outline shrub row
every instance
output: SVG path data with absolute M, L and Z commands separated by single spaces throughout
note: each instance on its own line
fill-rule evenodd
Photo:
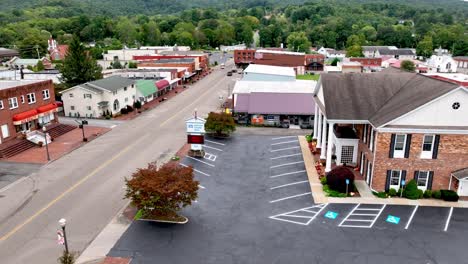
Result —
M 458 201 L 459 197 L 455 191 L 449 190 L 437 190 L 433 191 L 429 190 L 423 191 L 417 188 L 417 184 L 415 180 L 410 180 L 404 189 L 402 195 L 401 193 L 401 189 L 397 190 L 392 188 L 387 192 L 374 192 L 374 196 L 375 195 L 380 198 L 394 197 L 398 197 L 402 196 L 409 199 L 416 199 L 427 198 L 442 199 L 445 201 Z

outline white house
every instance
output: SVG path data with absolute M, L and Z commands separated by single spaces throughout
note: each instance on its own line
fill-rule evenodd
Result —
M 440 53 L 436 55 L 433 55 L 428 59 L 426 63 L 428 67 L 428 71 L 429 73 L 434 72 L 449 73 L 453 73 L 457 72 L 457 62 L 453 59 L 451 55 L 447 54 L 442 54 Z
M 342 59 L 346 57 L 346 52 L 333 49 L 329 48 L 321 47 L 317 52 L 320 54 L 324 55 L 326 58 L 330 58 L 334 59 L 335 58 Z
M 135 80 L 130 79 L 119 76 L 111 76 L 111 77 L 75 86 L 66 90 L 61 92 L 64 106 L 64 111 L 66 116 L 87 117 L 102 117 L 104 112 L 108 112 L 114 114 L 120 112 L 120 110 L 128 105 L 132 106 L 136 96 L 136 89 Z

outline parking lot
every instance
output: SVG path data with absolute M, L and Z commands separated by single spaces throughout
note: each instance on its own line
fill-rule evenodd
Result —
M 313 202 L 297 136 L 235 135 L 227 140 L 207 139 L 205 149 L 207 155 L 203 158 L 185 158 L 180 164 L 194 167 L 196 177 L 200 182 L 199 198 L 195 204 L 183 210 L 182 214 L 190 218 L 187 225 L 165 225 L 135 221 L 110 252 L 111 256 L 133 257 L 133 263 L 326 263 L 466 263 L 468 253 L 464 250 L 468 229 L 468 209 L 386 205 L 346 204 L 317 204 Z

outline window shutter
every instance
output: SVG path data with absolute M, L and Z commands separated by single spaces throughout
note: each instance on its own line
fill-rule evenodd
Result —
M 390 183 L 391 172 L 392 172 L 391 170 L 387 170 L 387 174 L 385 186 L 385 191 L 387 192 L 389 191 Z
M 438 151 L 439 144 L 440 140 L 440 135 L 435 135 L 434 144 L 432 156 L 432 159 L 437 159 Z
M 414 174 L 414 179 L 416 182 L 417 184 L 418 179 L 419 171 L 415 171 Z
M 392 133 L 391 138 L 389 153 L 389 158 L 393 158 L 394 157 L 394 153 L 395 137 L 397 135 L 393 134 Z
M 427 187 L 427 190 L 432 190 L 433 174 L 435 173 L 432 171 L 429 172 Z
M 411 143 L 411 139 L 412 135 L 411 134 L 407 134 L 406 136 L 406 140 L 405 151 L 404 156 L 405 158 L 409 158 L 409 155 Z

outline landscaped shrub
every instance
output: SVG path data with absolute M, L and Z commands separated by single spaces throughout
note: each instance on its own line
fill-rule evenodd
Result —
M 445 201 L 458 201 L 459 197 L 457 193 L 455 191 L 449 190 L 441 190 L 441 198 Z
M 424 196 L 424 192 L 422 190 L 418 189 L 418 193 L 419 197 L 417 198 L 422 199 Z
M 310 135 L 306 135 L 305 138 L 308 143 L 312 142 L 312 136 Z
M 432 191 L 430 190 L 426 190 L 424 193 L 424 198 L 431 198 L 432 196 Z
M 134 109 L 132 106 L 128 105 L 126 107 L 128 113 L 132 112 Z
M 139 109 L 143 106 L 142 105 L 141 102 L 137 100 L 137 101 L 134 102 L 134 108 Z
M 377 197 L 382 198 L 387 198 L 388 196 L 388 194 L 384 192 L 379 192 L 375 195 L 377 195 Z
M 432 197 L 436 199 L 441 199 L 441 192 L 440 190 L 436 190 L 432 192 Z
M 326 185 L 327 183 L 327 178 L 326 177 L 322 177 L 320 180 L 320 181 L 322 185 Z
M 331 189 L 330 188 L 327 184 L 323 185 L 323 191 L 328 195 L 326 196 L 333 197 L 346 197 L 346 193 L 342 193 Z
M 403 196 L 409 199 L 418 199 L 420 194 L 419 191 L 418 187 L 417 189 L 417 184 L 415 180 L 410 180 L 405 187 L 403 192 Z
M 338 166 L 340 167 L 337 167 L 332 170 L 326 175 L 327 183 L 331 189 L 342 193 L 346 193 L 346 179 L 350 180 L 349 181 L 349 186 L 348 192 L 352 191 L 352 188 L 354 180 L 354 175 L 352 171 L 348 168 L 343 166 Z
M 397 195 L 397 190 L 393 188 L 391 188 L 388 193 L 390 197 L 391 196 L 392 197 Z
M 402 196 L 403 189 L 401 188 L 400 187 L 397 191 L 397 196 L 400 197 Z
M 122 108 L 121 111 L 122 116 L 123 115 L 128 113 L 127 108 Z

